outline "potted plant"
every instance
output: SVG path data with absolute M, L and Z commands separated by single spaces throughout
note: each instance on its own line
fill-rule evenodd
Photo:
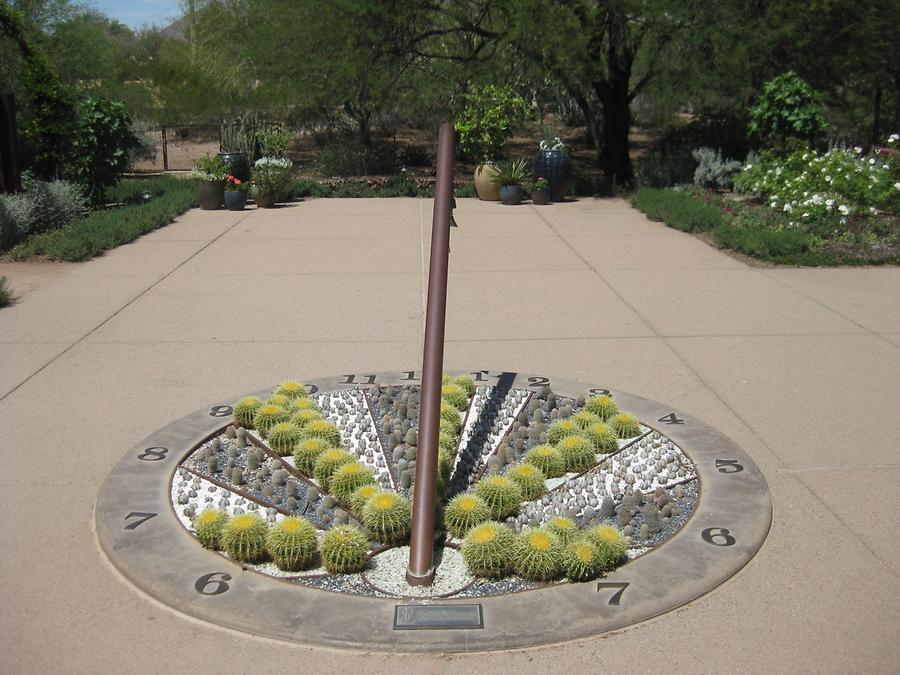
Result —
M 230 173 L 228 167 L 219 156 L 200 158 L 194 162 L 191 174 L 194 184 L 196 195 L 201 209 L 208 210 L 220 209 L 224 200 L 224 186 L 227 177 Z
M 499 187 L 492 178 L 497 174 L 493 163 L 501 157 L 504 145 L 515 129 L 523 120 L 528 107 L 523 99 L 515 94 L 510 86 L 499 87 L 492 85 L 482 87 L 472 86 L 465 96 L 466 104 L 455 124 L 462 150 L 479 162 L 475 170 L 475 185 L 478 196 L 483 200 L 500 200 Z
M 571 166 L 570 160 L 563 143 L 558 136 L 542 139 L 537 154 L 533 157 L 532 168 L 534 174 L 545 178 L 549 185 L 551 200 L 556 202 L 564 199 L 570 178 Z
M 548 181 L 541 176 L 534 181 L 532 185 L 531 194 L 532 200 L 535 205 L 544 205 L 548 204 L 550 196 L 550 190 Z
M 250 185 L 249 181 L 243 181 L 230 174 L 226 179 L 224 197 L 226 209 L 232 211 L 239 211 L 244 209 L 247 199 L 247 191 Z
M 517 161 L 497 163 L 496 168 L 496 173 L 491 180 L 499 187 L 499 192 L 502 203 L 506 205 L 516 205 L 521 203 L 522 193 L 522 186 L 530 175 L 526 160 L 522 159 Z
M 219 155 L 228 166 L 230 175 L 233 175 L 243 182 L 250 179 L 250 164 L 258 156 L 257 151 L 258 119 L 255 113 L 247 113 L 231 121 L 224 121 L 220 127 L 220 150 Z
M 254 193 L 257 206 L 265 208 L 274 207 L 290 178 L 292 163 L 288 158 L 262 157 L 254 163 L 253 174 Z

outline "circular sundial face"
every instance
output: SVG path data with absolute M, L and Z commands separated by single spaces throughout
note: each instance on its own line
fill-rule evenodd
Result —
M 630 429 L 623 425 L 615 439 L 598 440 L 576 468 L 545 480 L 546 493 L 522 502 L 503 524 L 516 533 L 549 524 L 553 518 L 567 518 L 582 530 L 603 522 L 617 525 L 629 539 L 625 563 L 590 582 L 532 582 L 511 574 L 496 580 L 471 575 L 452 536 L 437 543 L 435 584 L 430 587 L 409 587 L 404 581 L 408 548 L 371 540 L 371 558 L 362 573 L 332 574 L 315 559 L 298 571 L 284 571 L 269 560 L 246 565 L 200 545 L 193 532 L 196 515 L 215 507 L 230 516 L 253 512 L 273 526 L 287 517 L 303 517 L 318 528 L 318 537 L 336 526 L 357 524 L 359 507 L 336 497 L 287 451 L 282 457 L 271 436 L 233 426 L 235 401 L 218 401 L 159 430 L 126 453 L 103 485 L 96 510 L 97 532 L 103 551 L 130 581 L 155 598 L 189 615 L 259 635 L 327 646 L 416 651 L 480 650 L 519 647 L 589 636 L 645 620 L 691 601 L 729 578 L 755 554 L 767 534 L 771 519 L 771 503 L 764 479 L 751 459 L 729 439 L 694 419 L 664 405 L 625 393 L 544 375 L 478 370 L 466 373 L 475 385 L 458 403 L 458 424 L 444 479 L 443 500 L 468 491 L 486 477 L 520 465 L 533 447 L 558 441 L 558 419 L 586 425 L 585 399 L 609 394 L 621 410 L 637 418 Z M 370 471 L 378 488 L 409 496 L 415 470 L 419 371 L 350 374 L 305 382 L 309 399 L 340 432 L 340 446 Z M 272 389 L 256 393 L 269 398 Z

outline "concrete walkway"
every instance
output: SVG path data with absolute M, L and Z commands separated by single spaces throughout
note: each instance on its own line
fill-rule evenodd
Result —
M 820 671 L 897 672 L 900 668 L 900 489 L 900 269 L 785 269 L 750 267 L 684 234 L 649 221 L 622 200 L 587 200 L 537 208 L 460 200 L 453 235 L 445 365 L 450 368 L 538 371 L 598 383 L 667 403 L 725 432 L 749 452 L 768 479 L 775 510 L 772 532 L 759 554 L 737 576 L 693 604 L 615 634 L 537 649 L 475 655 L 415 656 L 335 652 L 266 641 L 192 620 L 142 596 L 103 559 L 92 532 L 92 510 L 101 481 L 129 447 L 154 430 L 210 402 L 297 377 L 420 367 L 431 201 L 410 199 L 310 201 L 272 210 L 190 212 L 171 225 L 71 270 L 0 313 L 0 428 L 2 432 L 0 515 L 5 535 L 0 551 L 0 672 L 417 672 Z

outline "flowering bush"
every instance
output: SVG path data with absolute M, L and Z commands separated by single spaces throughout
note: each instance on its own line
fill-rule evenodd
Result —
M 900 211 L 900 162 L 888 160 L 882 155 L 864 155 L 860 147 L 851 150 L 833 149 L 822 155 L 808 150 L 795 152 L 783 159 L 764 155 L 757 163 L 748 163 L 735 181 L 735 187 L 738 191 L 760 195 L 768 200 L 770 208 L 779 210 L 788 215 L 789 225 L 794 226 L 813 220 L 846 223 L 851 215 L 875 216 L 884 213 L 897 215 Z
M 290 178 L 292 163 L 288 158 L 262 157 L 254 163 L 252 175 L 255 188 L 258 194 L 276 194 L 285 188 Z
M 202 181 L 225 181 L 229 174 L 229 167 L 219 156 L 201 158 L 194 161 L 192 170 L 190 175 L 192 179 Z
M 533 184 L 533 189 L 549 189 L 549 182 L 543 177 L 537 177 Z
M 228 191 L 238 191 L 242 192 L 248 190 L 250 185 L 248 181 L 242 181 L 234 176 L 230 175 L 226 177 L 225 190 Z

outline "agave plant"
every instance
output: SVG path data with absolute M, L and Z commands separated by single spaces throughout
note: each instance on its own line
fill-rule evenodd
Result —
M 520 160 L 503 162 L 496 164 L 496 173 L 492 178 L 493 182 L 501 186 L 522 186 L 530 177 L 531 173 L 525 158 Z

